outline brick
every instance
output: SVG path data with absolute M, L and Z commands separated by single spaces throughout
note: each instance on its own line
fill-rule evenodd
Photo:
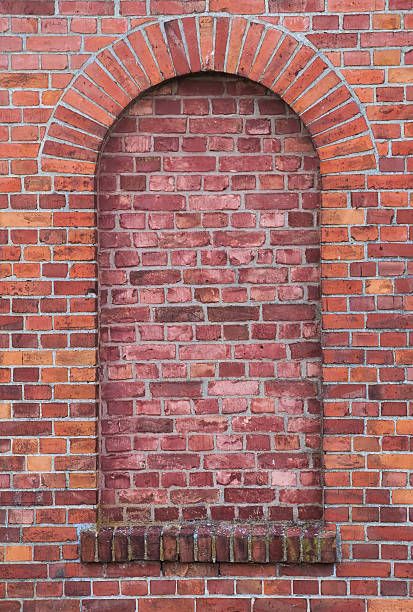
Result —
M 95 560 L 95 553 L 96 545 L 95 536 L 94 532 L 83 532 L 81 535 L 80 547 L 81 549 L 81 558 L 83 562 L 91 562 Z
M 27 50 L 35 52 L 38 51 L 57 51 L 61 52 L 68 51 L 80 51 L 81 38 L 77 36 L 68 36 L 64 38 L 60 37 L 46 36 L 40 36 L 35 38 L 29 37 L 27 43 Z
M 311 602 L 311 610 L 315 612 L 323 612 L 329 608 L 327 607 L 333 604 L 337 612 L 346 610 L 347 601 L 343 599 L 336 599 L 336 598 L 328 601 L 319 599 L 313 599 Z M 364 601 L 362 600 L 352 599 L 352 605 L 354 608 L 355 612 L 363 612 L 364 608 Z
M 222 321 L 226 322 L 241 321 L 258 320 L 258 316 L 259 312 L 257 307 L 237 306 L 231 306 L 227 307 L 208 307 L 208 316 L 210 321 Z
M 211 610 L 214 612 L 223 612 L 224 610 L 228 610 L 228 612 L 247 612 L 250 607 L 249 601 L 244 598 L 238 598 L 234 599 L 228 598 L 210 598 L 206 599 L 199 599 L 197 602 L 197 606 L 200 612 L 206 612 L 207 610 Z
M 165 23 L 165 30 L 168 41 L 176 74 L 187 74 L 190 70 L 189 63 L 186 54 L 184 43 L 181 37 L 178 22 L 173 21 Z
M 8 15 L 54 15 L 54 5 L 52 0 L 43 0 L 39 2 L 32 0 L 22 0 L 12 1 L 7 0 L 0 6 L 0 13 Z
M 304 612 L 306 609 L 306 601 L 302 599 L 295 598 L 280 598 L 257 598 L 254 603 L 253 612 L 277 612 L 286 611 L 291 612 L 295 611 Z
M 192 383 L 192 382 L 181 384 L 183 383 L 165 383 L 162 382 L 158 383 L 152 383 L 151 386 L 153 397 L 199 397 L 201 393 L 200 392 L 200 387 L 199 383 Z
M 194 612 L 195 608 L 194 601 L 181 598 L 165 598 L 160 599 L 149 598 L 140 600 L 140 604 L 141 612 L 164 612 L 168 611 L 173 612 Z
M 84 599 L 82 605 L 85 611 L 90 612 L 97 612 L 99 609 L 103 612 L 109 611 L 113 603 L 113 599 L 102 599 L 96 600 Z M 135 607 L 135 600 L 131 599 L 127 599 L 123 600 L 118 600 L 117 604 L 116 604 L 120 611 L 121 612 L 132 612 Z
M 395 612 L 401 612 L 405 610 L 408 611 L 413 608 L 410 602 L 405 599 L 386 599 L 384 603 L 382 598 L 380 599 L 372 599 L 368 601 L 368 612 L 376 612 L 380 609 L 385 611 L 387 606 L 387 610 L 392 610 Z

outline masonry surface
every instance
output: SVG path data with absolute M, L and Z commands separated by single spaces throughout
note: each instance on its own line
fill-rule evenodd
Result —
M 241 612 L 410 611 L 412 607 L 412 469 L 412 313 L 413 27 L 412 0 L 251 0 L 141 1 L 4 0 L 0 4 L 0 251 L 0 436 L 0 610 L 14 611 Z M 241 530 L 223 550 L 214 530 L 235 522 Z M 140 528 L 165 530 L 143 540 Z M 337 542 L 338 553 L 324 552 L 324 542 Z M 323 531 L 309 531 L 309 523 L 322 521 Z M 283 532 L 270 531 L 275 521 Z
M 243 80 L 218 77 L 189 77 L 154 90 L 134 104 L 113 128 L 101 155 L 98 191 L 101 342 L 102 454 L 102 520 L 113 522 L 211 519 L 230 521 L 236 519 L 296 520 L 321 519 L 320 424 L 319 231 L 318 159 L 303 125 L 284 103 L 258 85 Z

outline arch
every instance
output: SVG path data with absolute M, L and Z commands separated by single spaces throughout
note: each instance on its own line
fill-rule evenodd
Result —
M 328 188 L 330 175 L 344 175 L 341 180 L 343 187 L 351 186 L 351 176 L 355 173 L 374 171 L 377 167 L 377 157 L 371 131 L 357 99 L 342 77 L 314 47 L 278 26 L 268 23 L 236 16 L 193 16 L 165 20 L 143 25 L 103 50 L 87 64 L 65 92 L 55 110 L 44 139 L 41 157 L 41 171 L 55 175 L 55 190 L 93 191 L 98 156 L 108 130 L 126 106 L 149 88 L 173 77 L 205 71 L 216 71 L 245 77 L 262 84 L 279 96 L 298 114 L 309 131 L 320 159 L 320 171 L 323 178 L 323 187 Z M 340 183 L 334 176 L 331 183 L 335 190 Z

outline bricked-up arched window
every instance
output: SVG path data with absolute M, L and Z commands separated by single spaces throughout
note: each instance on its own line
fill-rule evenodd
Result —
M 210 74 L 169 81 L 145 94 L 128 107 L 110 132 L 101 154 L 98 177 L 101 401 L 101 520 L 107 524 L 163 524 L 169 521 L 255 522 L 316 521 L 323 517 L 320 463 L 321 363 L 319 313 L 319 161 L 303 123 L 281 99 L 257 84 L 239 78 Z

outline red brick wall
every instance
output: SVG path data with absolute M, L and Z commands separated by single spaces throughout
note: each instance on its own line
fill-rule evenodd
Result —
M 0 608 L 8 611 L 79 610 L 161 611 L 168 610 L 254 612 L 292 610 L 318 612 L 346 607 L 357 612 L 411 610 L 411 470 L 411 326 L 411 226 L 413 77 L 411 0 L 367 0 L 358 2 L 329 0 L 161 1 L 97 0 L 93 2 L 62 0 L 4 0 L 0 4 L 0 212 L 2 252 L 0 298 L 1 351 L 0 534 Z M 320 158 L 321 188 L 321 303 L 323 382 L 324 519 L 338 528 L 339 562 L 322 565 L 128 563 L 82 564 L 79 559 L 79 531 L 96 523 L 96 446 L 97 247 L 95 180 L 97 156 L 109 128 L 140 92 L 172 76 L 210 69 L 246 76 L 263 84 L 279 95 L 302 118 Z M 158 27 L 161 16 L 200 13 L 199 21 L 189 18 Z M 228 19 L 233 14 L 250 14 L 254 20 Z M 224 12 L 215 20 L 209 18 L 215 10 Z
M 132 105 L 112 129 L 100 158 L 98 186 L 102 396 L 102 519 L 112 522 L 155 522 L 203 519 L 219 521 L 246 520 L 304 520 L 321 518 L 320 461 L 320 356 L 319 301 L 318 160 L 304 126 L 282 101 L 255 83 L 218 76 L 181 79 L 151 92 Z

